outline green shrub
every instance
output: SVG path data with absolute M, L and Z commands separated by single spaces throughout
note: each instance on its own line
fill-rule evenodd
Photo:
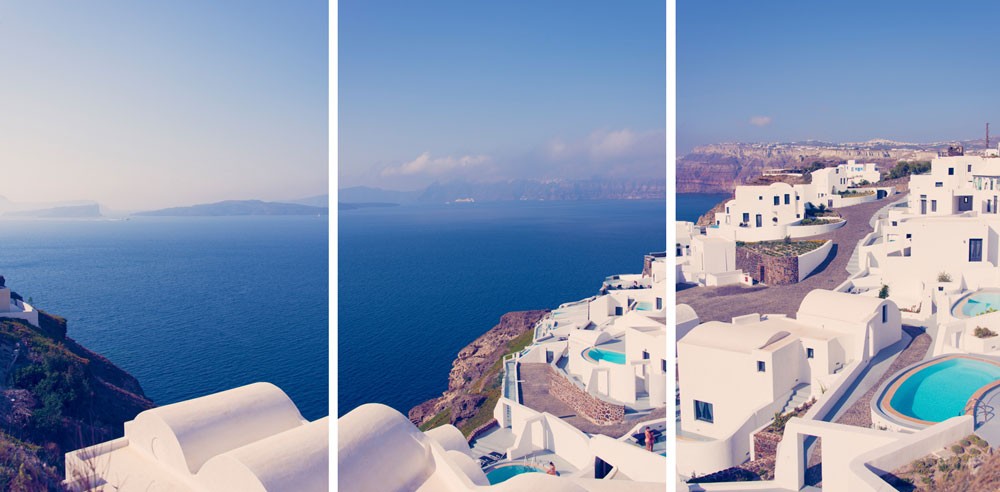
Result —
M 880 290 L 879 291 L 878 297 L 881 299 L 887 299 L 889 296 L 889 286 L 883 284 Z
M 957 455 L 961 455 L 964 451 L 964 447 L 960 444 L 956 444 L 952 446 L 951 447 L 951 451 Z
M 977 326 L 974 330 L 974 336 L 981 339 L 989 338 L 997 336 L 997 333 L 985 327 Z M 967 446 L 969 445 L 967 439 L 961 442 L 963 445 Z

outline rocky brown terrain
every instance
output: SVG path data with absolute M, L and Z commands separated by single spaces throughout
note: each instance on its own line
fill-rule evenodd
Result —
M 468 434 L 484 420 L 489 421 L 481 411 L 492 412 L 490 401 L 495 402 L 499 395 L 500 363 L 504 355 L 530 343 L 534 324 L 547 314 L 549 310 L 507 312 L 501 318 L 498 324 L 459 351 L 450 372 L 448 388 L 440 397 L 429 400 L 409 410 L 409 419 L 419 426 L 433 422 L 436 426 L 447 422 L 455 425 Z
M 731 192 L 735 186 L 747 183 L 759 177 L 763 169 L 807 166 L 815 162 L 820 162 L 828 165 L 840 163 L 853 159 L 862 162 L 873 162 L 893 165 L 900 160 L 919 161 L 932 159 L 945 144 L 906 144 L 881 140 L 874 140 L 863 143 L 833 144 L 821 142 L 789 143 L 722 143 L 697 147 L 690 153 L 677 160 L 677 193 L 706 193 Z

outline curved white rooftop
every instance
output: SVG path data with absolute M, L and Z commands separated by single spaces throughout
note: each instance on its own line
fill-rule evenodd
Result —
M 195 474 L 207 460 L 219 454 L 303 425 L 305 421 L 294 404 L 282 390 L 269 383 L 256 383 L 198 398 L 145 411 L 139 414 L 133 421 L 126 424 L 125 435 L 132 445 L 148 452 L 161 463 Z
M 256 383 L 203 397 L 148 410 L 126 423 L 124 437 L 66 454 L 66 475 L 69 486 L 75 491 L 93 485 L 95 471 L 106 486 L 119 490 L 185 490 L 211 492 L 236 490 L 255 492 L 291 490 L 300 491 L 324 491 L 329 489 L 329 419 L 325 418 L 312 422 L 305 420 L 285 393 L 270 383 Z M 80 484 L 81 475 L 87 479 Z
M 692 321 L 696 321 L 699 319 L 697 314 L 693 308 L 689 305 L 685 304 L 677 304 L 675 309 L 676 317 L 676 323 L 681 324 L 686 323 Z
M 855 322 L 864 320 L 870 317 L 879 310 L 882 304 L 889 301 L 879 298 L 832 291 L 820 289 L 815 289 L 805 296 L 797 313 L 797 317 L 812 316 Z
M 750 324 L 732 324 L 715 321 L 711 321 L 696 326 L 677 343 L 719 348 L 733 351 L 748 352 L 766 347 L 772 343 L 788 336 L 789 332 L 781 329 L 781 324 L 762 322 Z

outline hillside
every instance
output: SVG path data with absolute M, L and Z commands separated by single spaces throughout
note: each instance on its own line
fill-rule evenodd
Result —
M 153 407 L 153 403 L 146 398 L 138 381 L 103 357 L 85 348 L 66 335 L 67 324 L 64 319 L 40 311 L 39 329 L 19 320 L 0 317 L 0 416 L 0 490 L 61 490 L 59 483 L 63 477 L 63 453 L 121 436 L 124 422 L 133 418 L 140 412 Z
M 789 143 L 727 143 L 707 145 L 695 148 L 692 152 L 678 159 L 677 166 L 677 184 L 679 193 L 706 193 L 731 192 L 735 186 L 747 183 L 759 176 L 764 169 L 773 168 L 804 167 L 819 162 L 827 165 L 841 163 L 851 159 L 888 165 L 893 165 L 900 161 L 927 161 L 936 156 L 938 151 L 947 148 L 947 143 L 914 144 L 883 140 L 872 140 L 859 143 L 797 142 Z M 979 148 L 984 144 L 976 141 L 963 142 L 967 149 Z

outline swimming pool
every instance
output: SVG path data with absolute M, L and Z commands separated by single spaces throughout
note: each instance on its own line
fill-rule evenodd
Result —
M 532 466 L 512 464 L 513 465 L 502 465 L 493 469 L 485 474 L 490 484 L 493 485 L 503 482 L 517 475 L 528 473 L 540 473 L 544 471 L 540 469 Z
M 636 306 L 636 310 L 641 311 L 652 311 L 653 309 L 653 303 L 644 301 L 642 302 L 638 302 Z
M 970 399 L 981 390 L 1000 380 L 1000 361 L 963 356 L 946 356 L 915 365 L 896 376 L 881 393 L 879 408 L 888 415 L 901 419 L 913 424 L 927 425 L 940 422 L 966 413 L 969 408 Z
M 626 359 L 624 353 L 596 348 L 591 348 L 584 351 L 587 357 L 595 362 L 602 360 L 612 363 L 621 365 L 625 364 Z
M 965 318 L 977 316 L 985 313 L 990 310 L 1000 310 L 1000 290 L 996 289 L 983 289 L 965 296 L 956 303 L 952 311 L 952 315 L 958 318 Z

